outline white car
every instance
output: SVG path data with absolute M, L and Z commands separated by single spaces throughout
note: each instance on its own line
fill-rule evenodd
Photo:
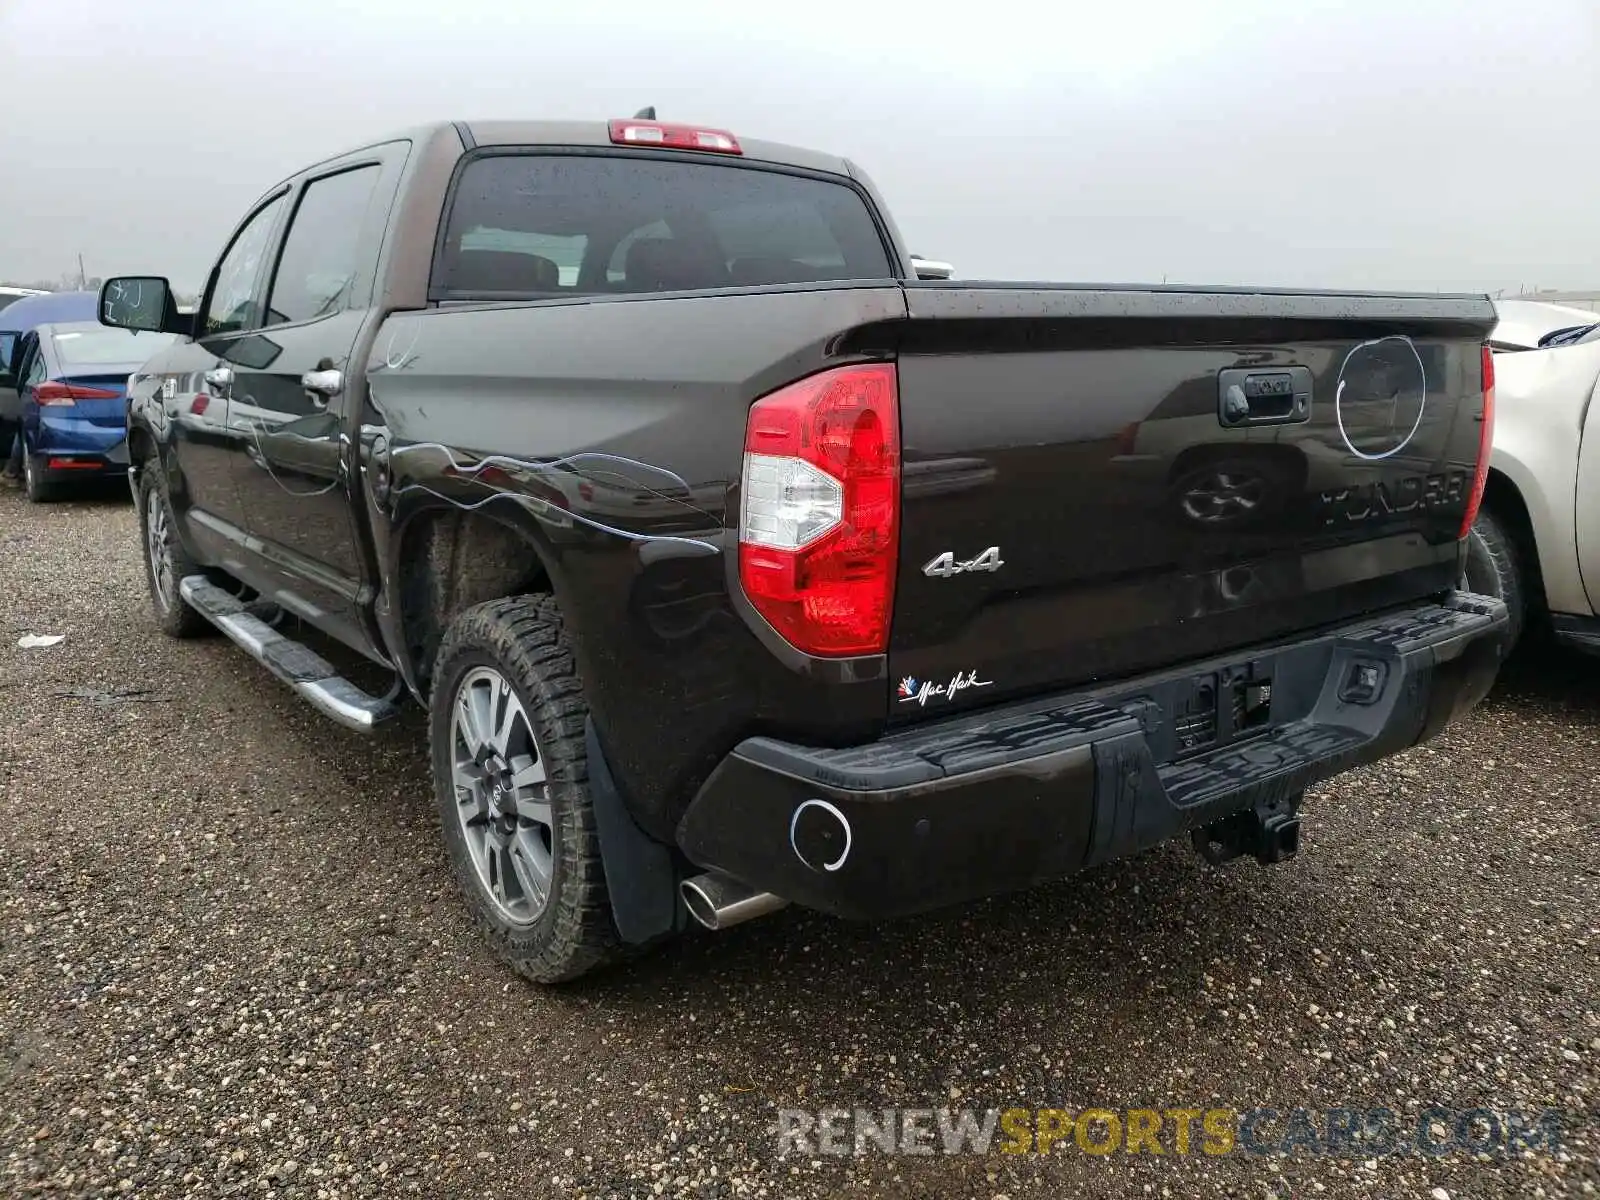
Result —
M 1590 326 L 1600 320 L 1600 313 L 1571 306 L 1531 300 L 1498 300 L 1496 304 L 1499 322 L 1488 340 L 1495 351 L 1516 351 L 1539 348 L 1543 340 L 1552 334 Z
M 1471 590 L 1501 596 L 1511 610 L 1513 639 L 1532 620 L 1547 620 L 1556 640 L 1575 649 L 1600 653 L 1600 405 L 1594 404 L 1600 379 L 1600 313 L 1540 304 L 1554 313 L 1504 314 L 1503 325 L 1490 339 L 1495 351 L 1495 428 L 1490 470 L 1484 502 L 1468 547 L 1467 585 Z M 1513 348 L 1541 326 L 1546 327 L 1532 338 L 1535 348 Z

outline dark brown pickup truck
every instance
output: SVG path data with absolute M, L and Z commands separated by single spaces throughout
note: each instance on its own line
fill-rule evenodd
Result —
M 1503 654 L 1505 606 L 1461 589 L 1464 537 L 1482 493 L 1492 420 L 1488 298 L 923 280 L 874 187 L 850 161 L 714 130 L 639 119 L 594 123 L 446 123 L 380 141 L 308 168 L 263 194 L 222 248 L 195 317 L 178 315 L 162 277 L 115 278 L 101 293 L 105 323 L 183 335 L 134 378 L 127 429 L 157 622 L 174 637 L 218 627 L 325 714 L 364 731 L 412 701 L 430 712 L 434 782 L 446 843 L 473 912 L 502 954 L 534 980 L 565 980 L 698 920 L 713 929 L 793 903 L 852 918 L 890 917 L 1038 884 L 1187 833 L 1210 858 L 1292 856 L 1307 784 L 1426 739 L 1486 694 Z M 313 648 L 332 637 L 393 676 L 391 688 L 359 688 Z

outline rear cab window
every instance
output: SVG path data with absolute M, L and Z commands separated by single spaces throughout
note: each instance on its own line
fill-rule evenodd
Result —
M 458 179 L 432 279 L 436 299 L 555 298 L 571 295 L 638 294 L 813 282 L 886 280 L 893 276 L 888 251 L 865 197 L 849 183 L 765 166 L 647 158 L 638 156 L 509 150 L 470 160 Z

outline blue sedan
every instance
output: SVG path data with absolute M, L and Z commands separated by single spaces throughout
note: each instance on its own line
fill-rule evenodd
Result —
M 30 501 L 48 500 L 64 481 L 127 475 L 126 414 L 128 377 L 175 339 L 171 334 L 135 332 L 88 322 L 43 323 L 22 336 L 13 359 L 19 367 L 24 476 Z

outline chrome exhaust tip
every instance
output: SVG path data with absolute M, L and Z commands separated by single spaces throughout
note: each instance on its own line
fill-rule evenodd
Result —
M 680 884 L 680 894 L 691 916 L 708 930 L 719 931 L 755 918 L 775 912 L 787 906 L 788 901 L 769 893 L 755 891 L 728 876 L 712 871 L 683 880 Z

